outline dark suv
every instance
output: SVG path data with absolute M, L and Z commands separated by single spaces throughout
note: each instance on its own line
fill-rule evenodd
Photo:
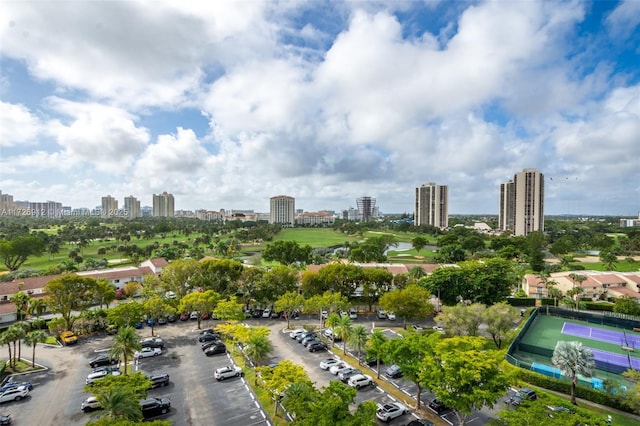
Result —
M 147 377 L 152 383 L 152 384 L 151 388 L 154 389 L 159 387 L 168 386 L 170 381 L 170 379 L 169 374 L 163 373 L 159 373 L 161 374 L 157 374 L 151 375 Z
M 149 337 L 141 340 L 139 342 L 144 349 L 144 347 L 159 348 L 163 348 L 165 343 L 163 339 L 156 337 Z
M 140 401 L 140 405 L 142 410 L 143 417 L 146 419 L 158 416 L 164 414 L 168 413 L 170 409 L 170 400 L 167 398 L 148 398 Z
M 89 364 L 91 368 L 95 368 L 103 366 L 115 365 L 119 362 L 118 359 L 112 358 L 108 356 L 104 355 L 100 355 L 90 360 Z

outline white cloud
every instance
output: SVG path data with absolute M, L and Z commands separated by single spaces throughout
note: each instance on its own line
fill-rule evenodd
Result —
M 609 33 L 615 38 L 621 38 L 623 39 L 629 37 L 640 23 L 640 3 L 636 0 L 623 0 L 609 16 L 605 20 Z
M 43 129 L 39 119 L 31 113 L 29 109 L 23 105 L 16 105 L 0 101 L 0 146 L 7 147 L 26 144 L 30 145 L 37 144 L 37 138 Z

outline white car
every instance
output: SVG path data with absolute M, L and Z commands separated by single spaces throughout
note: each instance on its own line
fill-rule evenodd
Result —
M 342 361 L 341 362 L 331 367 L 330 368 L 329 370 L 331 374 L 336 375 L 343 369 L 350 368 L 350 366 L 346 363 Z
M 441 333 L 444 333 L 445 331 L 443 327 L 436 325 L 435 326 L 431 327 L 435 330 Z
M 366 375 L 362 374 L 357 374 L 352 376 L 348 380 L 347 384 L 352 387 L 359 389 L 365 386 L 371 386 L 375 384 L 371 376 Z
M 160 355 L 162 353 L 162 349 L 158 348 L 145 347 L 140 350 L 141 351 L 136 351 L 134 354 L 134 359 L 138 359 L 143 358 L 152 357 Z
M 192 311 L 190 314 L 189 319 L 192 320 L 197 320 L 199 316 L 199 312 L 197 311 Z
M 0 403 L 11 401 L 18 401 L 27 396 L 28 396 L 29 392 L 28 388 L 25 386 L 20 386 L 15 388 L 9 389 L 1 393 L 0 394 Z
M 349 316 L 348 312 L 344 311 L 341 311 L 340 313 L 340 317 L 345 318 L 343 317 L 347 317 Z
M 320 368 L 323 370 L 328 370 L 332 367 L 340 363 L 341 361 L 337 359 L 333 358 L 329 358 L 320 362 Z
M 327 319 L 328 317 L 328 311 L 324 310 L 321 313 L 321 318 L 323 319 Z
M 84 413 L 85 412 L 103 409 L 99 402 L 96 396 L 91 396 L 87 398 L 81 403 L 81 409 Z
M 387 319 L 392 321 L 396 320 L 396 317 L 394 312 L 387 312 L 386 317 L 387 315 Z
M 121 374 L 120 371 L 116 370 L 108 369 L 104 369 L 106 370 L 101 370 L 95 371 L 88 375 L 85 382 L 88 386 L 89 385 L 93 383 L 97 380 L 98 380 L 102 379 L 108 375 L 118 376 Z
M 215 379 L 219 381 L 225 380 L 227 378 L 236 377 L 240 377 L 244 374 L 241 368 L 236 366 L 225 366 L 215 370 L 214 375 Z
M 289 334 L 289 336 L 293 339 L 294 339 L 308 330 L 303 329 L 299 328 L 301 329 L 296 329 L 291 331 Z
M 409 412 L 408 407 L 396 402 L 383 404 L 378 404 L 378 408 L 376 414 L 377 418 L 384 422 L 388 422 Z
M 355 308 L 351 308 L 349 311 L 349 315 L 350 319 L 354 320 L 357 319 L 358 315 L 357 314 L 357 310 Z
M 270 309 L 266 309 L 263 311 L 262 318 L 270 318 L 271 314 L 271 310 Z

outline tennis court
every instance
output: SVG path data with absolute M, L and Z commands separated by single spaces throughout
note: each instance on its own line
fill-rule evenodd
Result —
M 569 322 L 565 321 L 561 331 L 564 334 L 596 340 L 622 346 L 626 346 L 632 348 L 640 347 L 640 336 L 634 334 L 630 334 L 624 331 L 610 330 Z

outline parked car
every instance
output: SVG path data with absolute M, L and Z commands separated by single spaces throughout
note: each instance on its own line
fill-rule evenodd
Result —
M 383 404 L 378 404 L 378 408 L 376 413 L 376 417 L 380 420 L 384 422 L 389 422 L 394 419 L 408 413 L 409 411 L 407 407 L 397 402 Z
M 254 309 L 252 313 L 252 317 L 255 318 L 261 318 L 263 314 L 263 310 L 259 309 Z
M 431 328 L 434 328 L 432 329 L 441 333 L 444 333 L 445 332 L 444 328 L 438 325 L 435 325 Z
M 371 376 L 366 375 L 362 374 L 355 374 L 349 378 L 347 382 L 348 385 L 357 389 L 360 389 L 361 387 L 374 385 L 374 382 Z
M 144 323 L 142 322 L 135 322 L 137 323 L 133 323 L 135 324 L 133 325 L 135 329 L 142 329 L 144 327 Z
M 154 417 L 159 415 L 166 414 L 170 409 L 170 400 L 167 398 L 149 398 L 139 402 L 140 404 L 143 416 L 146 419 Z
M 226 353 L 226 346 L 223 344 L 217 344 L 209 347 L 204 350 L 204 353 L 206 356 L 210 356 L 218 354 L 222 354 Z
M 20 382 L 6 381 L 0 388 L 0 392 L 4 392 L 5 391 L 23 386 L 28 389 L 26 390 L 32 391 L 33 387 L 32 383 L 28 382 Z
M 346 362 L 342 361 L 341 362 L 329 368 L 329 372 L 334 375 L 337 375 L 340 371 L 341 370 L 346 368 L 350 368 L 350 367 Z
M 151 327 L 156 325 L 156 320 L 153 318 L 147 318 L 146 320 L 146 324 Z
M 317 337 L 317 335 L 315 332 L 311 331 L 308 331 L 304 333 L 297 336 L 296 339 L 299 343 L 303 341 L 303 339 L 307 338 L 308 337 Z
M 165 325 L 169 322 L 168 321 L 167 317 L 159 317 L 157 321 L 157 324 L 160 325 Z
M 386 311 L 382 309 L 378 309 L 376 314 L 378 319 L 385 319 L 387 318 Z
M 85 382 L 88 386 L 92 384 L 96 381 L 102 379 L 108 375 L 118 376 L 121 374 L 119 370 L 106 369 L 95 371 L 88 375 Z
M 143 358 L 154 357 L 159 355 L 162 353 L 162 349 L 160 348 L 143 347 L 140 351 L 136 351 L 134 354 L 134 359 L 139 359 Z
M 349 317 L 349 313 L 346 311 L 341 311 L 339 315 L 340 315 L 340 317 L 344 318 Z
M 432 399 L 428 404 L 428 408 L 439 415 L 444 412 L 448 410 L 448 407 L 445 406 L 443 402 L 437 399 Z
M 84 412 L 88 412 L 103 409 L 98 400 L 96 396 L 91 396 L 82 401 L 81 406 L 81 410 Z
M 18 387 L 9 389 L 4 391 L 0 393 L 0 403 L 11 401 L 18 401 L 24 398 L 29 395 L 29 390 L 24 386 L 20 386 Z
M 72 345 L 77 343 L 77 337 L 72 331 L 66 330 L 68 331 L 63 331 L 60 335 L 60 339 L 64 345 Z
M 192 320 L 198 320 L 199 312 L 197 311 L 192 311 L 189 315 L 189 319 Z
M 575 414 L 575 411 L 569 408 L 562 406 L 547 406 L 546 408 L 551 412 L 547 415 L 551 418 L 554 418 L 553 413 L 562 413 Z
M 323 319 L 327 319 L 329 314 L 328 315 L 328 311 L 324 310 L 322 311 L 321 312 L 321 318 Z
M 415 419 L 407 424 L 406 426 L 435 426 L 433 423 L 425 419 Z
M 180 314 L 179 319 L 181 321 L 185 321 L 189 320 L 190 316 L 191 315 L 187 312 L 184 312 Z
M 357 319 L 358 315 L 357 314 L 357 310 L 354 308 L 350 308 L 349 313 L 350 320 L 351 319 L 353 320 Z
M 216 333 L 207 333 L 209 332 L 201 334 L 198 338 L 198 342 L 202 343 L 203 342 L 208 342 L 221 340 L 220 334 Z
M 159 374 L 154 374 L 146 377 L 152 382 L 152 384 L 151 388 L 154 389 L 160 387 L 168 386 L 170 382 L 170 378 L 169 374 L 165 373 L 157 373 Z
M 289 334 L 290 338 L 295 339 L 296 339 L 298 335 L 303 334 L 307 332 L 305 329 L 303 329 L 299 328 L 301 329 L 296 329 L 292 330 Z
M 301 344 L 306 347 L 309 343 L 314 342 L 320 342 L 321 340 L 314 334 L 315 335 L 310 335 L 301 340 Z
M 201 348 L 203 351 L 212 346 L 223 344 L 223 343 L 221 340 L 217 339 L 215 340 L 213 340 L 205 342 L 201 345 Z
M 147 347 L 154 348 L 163 348 L 165 344 L 164 340 L 162 338 L 156 337 L 150 337 L 139 340 L 139 342 L 143 348 Z
M 225 379 L 233 377 L 240 377 L 244 374 L 241 368 L 236 366 L 225 366 L 215 370 L 214 375 L 215 379 L 219 381 L 225 380 Z
M 414 331 L 421 331 L 425 328 L 418 324 L 414 324 L 411 326 Z
M 272 311 L 271 316 L 271 318 L 275 319 L 280 318 L 283 313 L 283 312 Z
M 396 316 L 394 312 L 387 312 L 386 315 L 387 319 L 393 321 L 397 320 L 396 319 Z
M 103 366 L 116 365 L 119 361 L 119 360 L 106 355 L 100 355 L 90 360 L 89 364 L 91 368 L 95 368 Z
M 321 361 L 319 365 L 322 370 L 329 370 L 331 367 L 336 365 L 340 363 L 341 361 L 335 358 L 328 358 Z
M 387 377 L 392 378 L 397 378 L 402 376 L 403 374 L 400 367 L 399 366 L 394 364 L 390 366 L 386 369 L 384 373 Z
M 323 342 L 319 341 L 315 341 L 307 345 L 308 350 L 311 352 L 321 351 L 326 350 L 328 349 L 327 345 Z
M 521 404 L 525 400 L 537 400 L 537 395 L 535 391 L 529 388 L 523 388 L 519 390 L 514 395 L 509 398 L 508 402 L 512 405 L 517 406 Z
M 337 375 L 337 376 L 341 381 L 346 383 L 351 376 L 363 373 L 359 370 L 351 367 L 350 368 L 344 369 L 340 371 Z
M 167 317 L 167 321 L 170 323 L 176 322 L 178 318 L 179 317 L 175 314 L 172 314 Z
M 0 426 L 11 425 L 12 423 L 12 419 L 10 414 L 5 414 L 7 415 L 0 415 Z

